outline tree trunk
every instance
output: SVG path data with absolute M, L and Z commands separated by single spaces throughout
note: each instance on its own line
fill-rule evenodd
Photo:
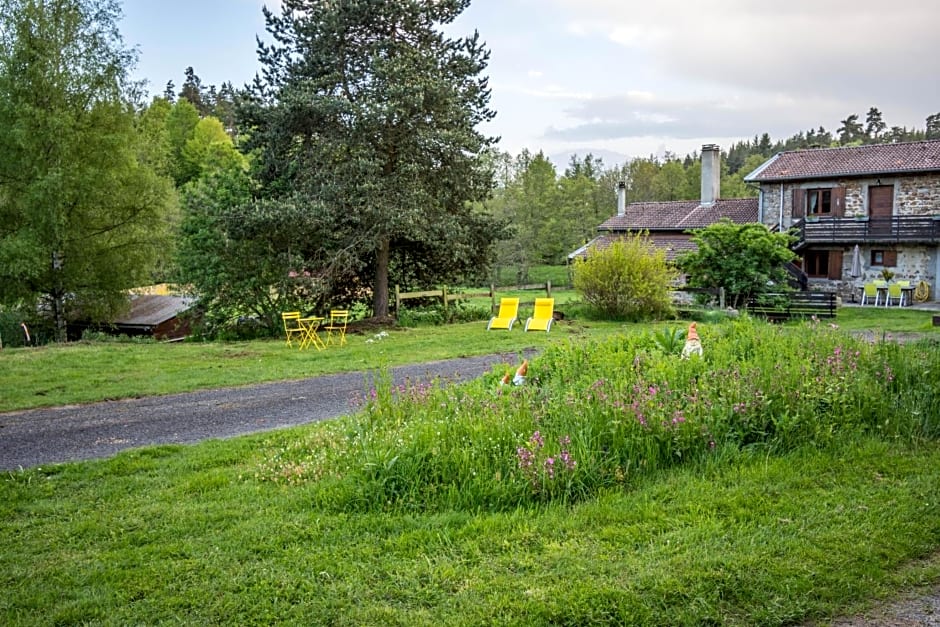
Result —
M 56 342 L 61 343 L 67 341 L 66 324 L 64 306 L 64 298 L 65 292 L 62 279 L 62 262 L 61 255 L 57 252 L 53 252 L 52 257 L 53 281 L 54 285 L 52 297 L 53 316 L 55 325 L 55 338 Z
M 387 317 L 389 314 L 389 295 L 388 272 L 390 253 L 390 240 L 387 234 L 379 237 L 379 240 L 376 251 L 376 265 L 374 282 L 373 287 L 373 315 L 376 317 Z

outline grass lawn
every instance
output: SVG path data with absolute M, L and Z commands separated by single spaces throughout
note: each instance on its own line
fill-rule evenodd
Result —
M 417 388 L 410 404 L 387 401 L 392 411 L 190 446 L 159 446 L 126 451 L 108 459 L 0 473 L 0 623 L 7 625 L 101 624 L 570 625 L 787 625 L 854 612 L 904 589 L 940 581 L 940 449 L 932 406 L 937 396 L 930 386 L 912 390 L 924 367 L 937 365 L 931 346 L 868 345 L 871 351 L 841 353 L 842 334 L 792 328 L 789 349 L 766 346 L 771 327 L 699 325 L 709 360 L 749 354 L 749 370 L 739 377 L 733 362 L 684 361 L 662 354 L 650 337 L 637 342 L 622 335 L 685 327 L 684 321 L 639 325 L 566 321 L 549 334 L 484 332 L 485 323 L 391 331 L 387 337 L 353 336 L 347 348 L 300 352 L 277 341 L 219 344 L 83 343 L 0 352 L 0 397 L 5 409 L 217 387 L 485 353 L 545 349 L 542 386 L 506 394 L 482 381 L 448 407 L 448 389 L 424 403 Z M 372 494 L 396 495 L 396 481 L 429 476 L 428 491 L 456 489 L 448 479 L 432 482 L 445 454 L 474 465 L 481 451 L 497 449 L 509 420 L 516 421 L 507 447 L 560 423 L 578 447 L 579 471 L 600 486 L 571 500 L 553 498 L 514 506 L 437 507 L 414 492 L 398 501 L 370 500 Z M 929 313 L 843 308 L 835 322 L 843 329 L 934 333 Z M 642 448 L 615 483 L 598 474 L 610 451 L 574 431 L 588 413 Z M 621 426 L 622 398 L 642 398 L 645 413 L 658 411 L 663 398 L 683 403 L 682 387 L 695 380 L 705 402 L 686 406 L 686 417 L 664 410 L 674 421 L 646 434 L 646 425 Z M 732 428 L 706 455 L 677 456 L 706 441 L 691 410 Z M 872 377 L 889 361 L 898 401 L 882 401 L 872 385 L 853 384 L 846 372 Z M 299 448 L 310 474 L 295 482 L 271 481 L 271 460 L 280 460 L 279 477 L 289 477 Z M 801 374 L 801 367 L 836 372 L 829 393 Z M 812 439 L 800 446 L 774 448 L 772 430 Z M 888 421 L 861 416 L 872 397 L 893 413 Z M 407 439 L 391 446 L 403 459 L 372 454 L 398 434 Z M 624 365 L 590 384 L 600 363 Z M 472 485 L 485 486 L 488 480 L 475 480 L 459 463 L 450 465 Z M 803 337 L 829 348 L 815 355 Z M 796 390 L 803 394 L 788 410 L 784 401 Z M 324 501 L 332 487 L 345 500 Z M 495 459 L 512 470 L 516 457 Z M 410 478 L 398 469 L 413 463 Z M 674 450 L 669 437 L 684 438 Z M 511 482 L 507 472 L 492 480 Z
M 897 333 L 923 333 L 932 334 L 940 339 L 940 327 L 934 327 L 932 321 L 933 315 L 940 315 L 940 312 L 919 310 L 904 308 L 848 307 L 843 307 L 838 310 L 837 318 L 834 322 L 844 329 L 850 331 L 862 331 L 883 332 L 888 334 Z
M 854 441 L 828 451 L 805 449 L 780 457 L 745 453 L 719 464 L 692 467 L 652 476 L 625 490 L 611 491 L 587 502 L 494 512 L 479 511 L 344 513 L 312 509 L 306 487 L 286 487 L 252 480 L 258 452 L 303 437 L 308 427 L 187 447 L 159 447 L 121 453 L 111 460 L 71 464 L 4 475 L 0 481 L 0 532 L 5 539 L 0 558 L 0 622 L 6 625 L 101 624 L 194 624 L 477 625 L 481 624 L 784 625 L 859 609 L 897 589 L 938 581 L 940 562 L 930 557 L 940 544 L 940 449 L 934 444 L 912 449 L 870 440 Z

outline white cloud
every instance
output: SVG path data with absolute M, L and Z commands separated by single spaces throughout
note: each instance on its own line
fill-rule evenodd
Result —
M 822 125 L 833 131 L 848 114 L 857 113 L 863 119 L 870 106 L 879 107 L 887 124 L 922 127 L 926 116 L 940 109 L 940 40 L 933 32 L 940 21 L 940 4 L 918 0 L 898 0 L 887 5 L 873 0 L 792 0 L 786 4 L 733 0 L 716 0 L 706 3 L 683 0 L 546 0 L 564 22 L 562 30 L 571 39 L 552 42 L 561 52 L 552 70 L 556 90 L 534 90 L 527 95 L 559 99 L 563 108 L 544 120 L 541 140 L 550 144 L 596 143 L 628 150 L 627 145 L 657 138 L 684 144 L 702 138 L 745 138 L 764 131 L 779 139 Z M 562 70 L 569 57 L 574 57 L 567 72 Z

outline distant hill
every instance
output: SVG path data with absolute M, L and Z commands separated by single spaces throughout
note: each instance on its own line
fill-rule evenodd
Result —
M 552 155 L 548 155 L 549 161 L 555 166 L 556 170 L 559 175 L 563 174 L 571 159 L 572 155 L 576 155 L 581 159 L 590 154 L 596 158 L 600 158 L 606 170 L 620 165 L 629 162 L 631 157 L 627 155 L 613 151 L 602 149 L 583 148 L 561 153 L 557 153 Z

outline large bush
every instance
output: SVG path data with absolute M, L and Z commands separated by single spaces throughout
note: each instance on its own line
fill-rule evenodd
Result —
M 787 281 L 789 277 L 784 265 L 797 257 L 789 248 L 792 237 L 785 233 L 774 233 L 760 223 L 736 224 L 724 219 L 694 234 L 691 239 L 697 246 L 696 250 L 681 255 L 676 263 L 688 276 L 688 284 L 693 287 L 714 288 L 724 288 L 729 304 L 736 308 L 744 304 L 749 298 L 764 293 L 788 290 Z
M 633 320 L 646 320 L 670 316 L 673 312 L 669 291 L 671 283 L 676 279 L 678 273 L 667 264 L 664 251 L 653 246 L 645 235 L 637 234 L 619 239 L 605 248 L 592 247 L 585 258 L 575 260 L 573 277 L 574 287 L 596 311 L 607 318 Z

